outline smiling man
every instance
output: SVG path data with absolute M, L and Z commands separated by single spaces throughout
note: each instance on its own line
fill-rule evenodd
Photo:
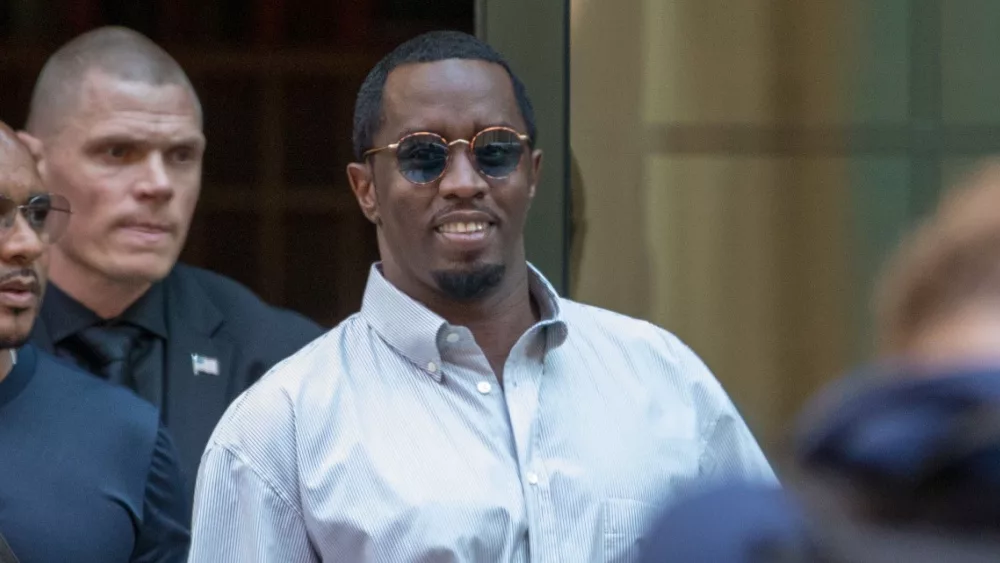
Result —
M 498 53 L 473 37 L 452 31 L 423 35 L 398 47 L 372 70 L 360 89 L 355 111 L 354 141 L 357 160 L 346 170 L 362 211 L 375 224 L 382 261 L 371 269 L 361 311 L 270 372 L 231 406 L 215 431 L 204 456 L 197 486 L 191 561 L 308 562 L 527 561 L 620 562 L 633 560 L 654 506 L 698 483 L 731 476 L 770 481 L 774 477 L 758 446 L 717 382 L 695 355 L 672 335 L 650 324 L 560 298 L 543 276 L 526 262 L 523 233 L 529 207 L 537 188 L 542 160 L 531 105 L 523 85 Z
M 34 90 L 26 132 L 22 135 L 38 160 L 38 171 L 49 189 L 69 199 L 77 213 L 66 234 L 51 250 L 51 286 L 32 337 L 37 345 L 115 383 L 129 387 L 159 409 L 177 443 L 183 467 L 192 487 L 202 452 L 214 426 L 232 399 L 272 366 L 320 334 L 320 328 L 301 316 L 271 307 L 236 282 L 207 271 L 176 263 L 187 236 L 201 187 L 202 156 L 206 146 L 199 100 L 183 70 L 169 55 L 142 35 L 123 28 L 98 28 L 71 41 L 52 55 L 40 74 Z
M 46 279 L 49 245 L 60 239 L 70 218 L 66 198 L 45 192 L 30 154 L 7 125 L 0 123 L 0 453 L 0 559 L 15 557 L 24 562 L 163 563 L 185 561 L 189 539 L 187 497 L 172 444 L 154 408 L 126 390 L 105 383 L 25 343 L 39 310 Z

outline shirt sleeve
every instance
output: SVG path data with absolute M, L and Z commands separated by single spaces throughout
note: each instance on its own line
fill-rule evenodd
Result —
M 189 527 L 189 508 L 185 483 L 180 470 L 175 448 L 162 422 L 158 429 L 148 475 L 143 506 L 143 517 L 131 561 L 135 563 L 183 563 L 186 559 L 190 542 Z
M 734 404 L 706 365 L 687 345 L 676 339 L 672 346 L 679 356 L 683 369 L 694 376 L 694 403 L 701 419 L 702 448 L 699 460 L 699 474 L 707 480 L 728 481 L 735 480 L 774 484 L 777 479 L 764 453 Z
M 238 563 L 250 561 L 261 563 L 319 563 L 310 542 L 302 513 L 295 501 L 279 493 L 251 466 L 230 450 L 216 445 L 210 445 L 202 459 L 196 488 L 190 563 Z
M 730 404 L 728 409 L 724 409 L 717 415 L 705 440 L 699 462 L 700 475 L 713 480 L 724 481 L 734 480 L 774 484 L 777 479 L 767 459 L 745 423 L 736 411 L 735 407 Z M 728 397 L 723 399 L 729 404 Z

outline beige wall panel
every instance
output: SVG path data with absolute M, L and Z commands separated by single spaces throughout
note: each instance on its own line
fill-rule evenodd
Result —
M 643 115 L 647 123 L 725 123 L 758 124 L 771 122 L 774 101 L 771 90 L 772 76 L 775 70 L 771 33 L 772 0 L 645 0 L 642 30 L 645 38 L 643 52 Z
M 572 29 L 571 85 L 571 143 L 577 175 L 574 191 L 574 205 L 584 208 L 576 227 L 583 234 L 574 239 L 580 254 L 573 281 L 573 294 L 576 298 L 636 316 L 646 316 L 649 305 L 647 262 L 649 255 L 644 243 L 642 173 L 643 138 L 639 110 L 642 58 L 641 35 L 634 32 L 642 26 L 641 3 L 637 0 L 593 1 L 575 3 L 578 14 Z
M 650 312 L 651 320 L 675 332 L 703 357 L 736 400 L 756 430 L 765 435 L 774 435 L 778 422 L 771 414 L 781 399 L 779 355 L 781 343 L 775 337 L 779 303 L 777 241 L 779 224 L 777 201 L 781 194 L 776 181 L 781 163 L 769 159 L 710 157 L 650 157 L 646 166 L 648 203 L 646 214 L 648 245 L 653 250 L 651 264 L 654 297 Z

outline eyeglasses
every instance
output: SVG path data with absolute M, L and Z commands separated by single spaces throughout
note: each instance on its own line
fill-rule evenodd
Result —
M 7 235 L 14 225 L 19 212 L 42 241 L 48 243 L 55 242 L 64 232 L 71 214 L 70 205 L 65 197 L 54 194 L 39 194 L 31 196 L 25 204 L 18 204 L 6 196 L 0 196 L 0 237 Z
M 370 149 L 363 154 L 363 158 L 387 150 L 395 151 L 398 168 L 401 175 L 412 183 L 419 185 L 433 183 L 443 176 L 449 164 L 452 146 L 456 144 L 466 144 L 471 158 L 480 174 L 492 179 L 503 179 L 509 177 L 517 168 L 523 155 L 528 149 L 530 137 L 510 128 L 500 126 L 487 128 L 474 135 L 471 140 L 457 139 L 450 142 L 438 134 L 427 132 L 412 133 L 401 138 L 398 142 L 383 147 Z

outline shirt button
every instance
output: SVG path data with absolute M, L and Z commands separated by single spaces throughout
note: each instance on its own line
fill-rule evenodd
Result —
M 427 364 L 427 370 L 432 373 L 436 373 L 438 369 L 438 365 L 434 362 L 432 361 Z
M 454 332 L 449 334 L 446 337 L 446 341 L 453 344 L 459 342 L 460 338 L 459 334 Z
M 482 381 L 477 384 L 477 390 L 482 394 L 487 394 L 491 392 L 492 387 L 490 383 L 485 381 Z
M 530 485 L 537 485 L 539 480 L 537 475 L 533 472 L 529 472 L 528 474 L 527 472 L 527 480 Z

